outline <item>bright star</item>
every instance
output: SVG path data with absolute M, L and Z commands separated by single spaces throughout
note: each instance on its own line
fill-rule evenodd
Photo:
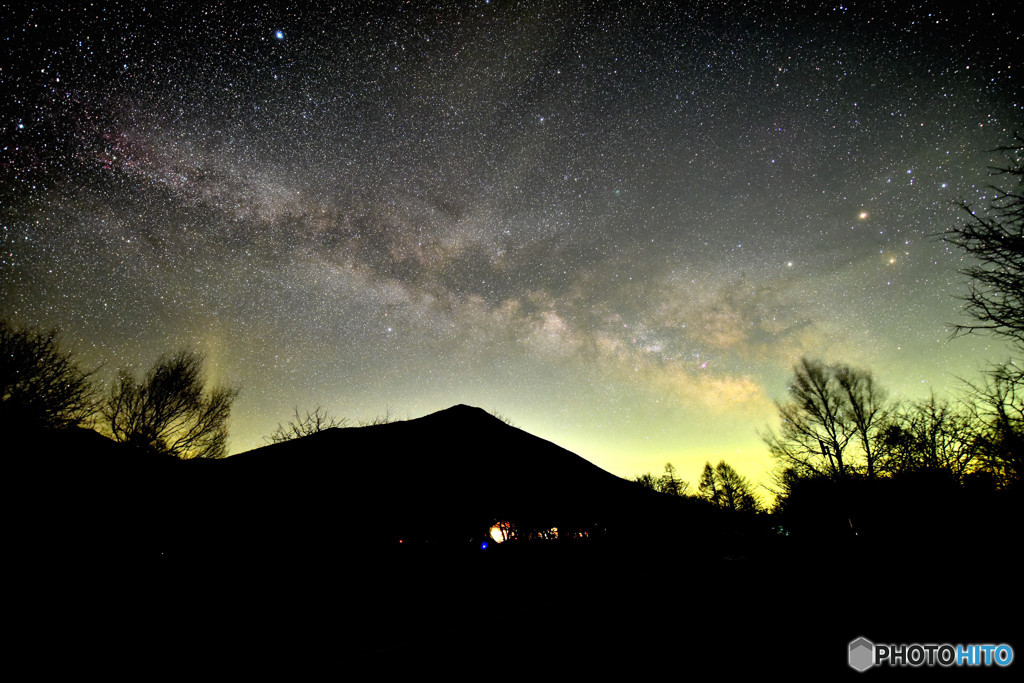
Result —
M 274 35 L 275 35 L 275 38 L 279 40 L 283 40 L 284 39 L 284 35 L 283 31 L 279 30 L 277 30 Z

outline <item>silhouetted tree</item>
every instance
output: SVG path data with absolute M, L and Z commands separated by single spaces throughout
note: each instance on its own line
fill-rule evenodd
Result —
M 669 462 L 664 466 L 665 474 L 657 477 L 649 472 L 636 476 L 631 480 L 650 490 L 675 496 L 685 496 L 689 488 L 690 484 L 684 480 L 678 478 L 675 467 Z
M 761 435 L 771 453 L 784 468 L 791 468 L 800 476 L 821 476 L 840 480 L 859 473 L 873 478 L 878 472 L 878 453 L 874 447 L 874 442 L 881 427 L 887 409 L 883 392 L 875 383 L 869 372 L 840 364 L 827 365 L 819 361 L 802 358 L 794 368 L 794 377 L 788 389 L 789 401 L 776 403 L 781 423 L 778 435 L 772 429 Z
M 698 496 L 719 507 L 740 512 L 753 512 L 758 510 L 760 505 L 747 480 L 723 460 L 716 467 L 712 468 L 711 463 L 707 462 L 703 471 L 698 489 Z
M 773 514 L 784 512 L 787 504 L 794 491 L 800 484 L 802 479 L 796 468 L 786 467 L 781 468 L 777 468 L 770 475 L 770 482 L 766 487 L 775 497 L 775 503 L 772 510 Z
M 843 417 L 849 422 L 856 439 L 859 443 L 864 462 L 866 476 L 871 479 L 876 475 L 879 453 L 874 445 L 880 426 L 884 424 L 887 408 L 885 392 L 876 385 L 870 372 L 839 364 L 832 369 L 844 401 L 844 410 Z
M 970 385 L 975 402 L 975 416 L 984 426 L 979 440 L 979 456 L 986 470 L 994 474 L 1003 485 L 1024 479 L 1024 389 L 1019 368 L 1005 365 L 995 368 L 987 373 L 984 382 Z
M 689 488 L 689 483 L 676 477 L 676 468 L 669 462 L 664 465 L 665 474 L 660 477 L 658 483 L 658 489 L 660 492 L 675 496 L 684 496 Z
M 720 495 L 717 486 L 717 481 L 714 470 L 710 462 L 707 462 L 699 480 L 698 489 L 698 497 L 702 498 L 717 506 L 719 502 Z
M 642 487 L 654 491 L 658 491 L 659 486 L 658 477 L 657 477 L 649 472 L 635 476 L 632 480 L 633 481 Z
M 981 450 L 982 426 L 966 405 L 938 399 L 933 394 L 929 399 L 913 404 L 894 413 L 877 439 L 877 448 L 886 454 L 886 469 L 891 472 L 931 471 L 947 473 L 959 482 L 977 466 Z
M 95 413 L 99 403 L 91 378 L 95 371 L 82 371 L 73 359 L 73 354 L 60 349 L 57 332 L 14 328 L 5 321 L 0 321 L 0 423 L 6 429 L 32 426 L 59 429 L 81 425 Z
M 173 356 L 162 357 L 140 383 L 131 375 L 122 375 L 114 385 L 102 410 L 106 426 L 113 438 L 151 451 L 183 458 L 218 458 L 226 455 L 227 422 L 237 389 L 221 387 L 204 391 L 203 369 L 204 358 L 194 352 L 182 351 Z
M 970 258 L 968 264 L 961 272 L 970 278 L 970 291 L 964 298 L 966 312 L 975 322 L 956 326 L 959 333 L 986 331 L 1008 338 L 1020 352 L 1024 349 L 1024 136 L 1017 134 L 1013 143 L 998 149 L 1008 156 L 1008 165 L 993 169 L 993 174 L 1004 176 L 1006 180 L 1002 187 L 992 184 L 987 206 L 978 211 L 966 201 L 960 203 L 969 216 L 965 223 L 947 232 L 945 241 L 963 249 Z
M 297 406 L 294 410 L 294 418 L 284 425 L 279 424 L 275 431 L 263 438 L 269 443 L 277 443 L 307 436 L 327 429 L 348 426 L 348 420 L 344 418 L 333 418 L 324 410 L 319 406 L 311 413 L 307 411 L 304 417 L 299 412 Z
M 715 470 L 716 477 L 720 494 L 720 505 L 730 510 L 745 512 L 753 512 L 759 508 L 759 504 L 746 478 L 742 476 L 724 461 L 720 461 Z

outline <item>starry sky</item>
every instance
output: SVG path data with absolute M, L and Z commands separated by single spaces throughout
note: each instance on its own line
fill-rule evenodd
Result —
M 483 406 L 621 476 L 659 470 L 669 459 L 693 482 L 706 460 L 725 459 L 755 481 L 772 465 L 757 433 L 772 424 L 794 362 L 802 355 L 868 367 L 892 395 L 909 398 L 946 392 L 1009 352 L 996 338 L 949 338 L 960 312 L 962 256 L 938 237 L 963 218 L 954 200 L 983 203 L 995 149 L 1022 128 L 1020 3 L 697 2 L 480 2 L 96 3 L 86 8 L 7 3 L 0 9 L 0 314 L 17 325 L 59 326 L 65 345 L 110 378 L 122 367 L 142 372 L 160 355 L 186 346 L 206 353 L 211 380 L 241 388 L 231 420 L 231 452 L 253 448 L 297 407 L 357 420 L 416 417 L 459 403 Z

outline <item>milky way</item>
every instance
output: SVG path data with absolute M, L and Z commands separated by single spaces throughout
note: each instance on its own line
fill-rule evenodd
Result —
M 185 346 L 206 352 L 212 380 L 240 387 L 232 421 L 232 451 L 253 447 L 294 409 L 322 406 L 337 417 L 418 416 L 461 401 L 501 412 L 519 426 L 571 448 L 619 475 L 659 469 L 669 459 L 693 479 L 705 461 L 725 458 L 756 479 L 770 464 L 756 433 L 773 422 L 772 400 L 783 397 L 790 367 L 802 355 L 868 366 L 892 393 L 912 397 L 955 390 L 956 379 L 1008 354 L 998 341 L 978 337 L 950 340 L 951 325 L 961 321 L 962 255 L 936 237 L 962 219 L 954 200 L 983 203 L 995 149 L 1024 127 L 1019 77 L 1021 11 L 1016 3 L 982 2 L 950 10 L 915 2 L 897 8 L 833 3 L 701 3 L 683 11 L 670 3 L 493 2 L 218 5 L 196 10 L 97 2 L 91 9 L 3 8 L 0 312 L 19 325 L 58 326 L 67 344 L 106 373 L 148 366 L 160 354 Z

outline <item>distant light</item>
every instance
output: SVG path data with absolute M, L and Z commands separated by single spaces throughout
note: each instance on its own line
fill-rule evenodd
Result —
M 483 541 L 481 544 L 481 550 L 486 550 L 488 547 L 488 543 L 487 541 Z
M 398 542 L 399 544 L 403 544 L 403 539 L 399 539 Z
M 868 213 L 865 211 L 863 211 L 859 213 L 859 217 L 862 221 L 868 217 Z
M 283 31 L 279 30 L 277 30 L 274 35 L 275 35 L 275 38 L 279 40 L 283 40 L 284 39 L 284 35 Z

